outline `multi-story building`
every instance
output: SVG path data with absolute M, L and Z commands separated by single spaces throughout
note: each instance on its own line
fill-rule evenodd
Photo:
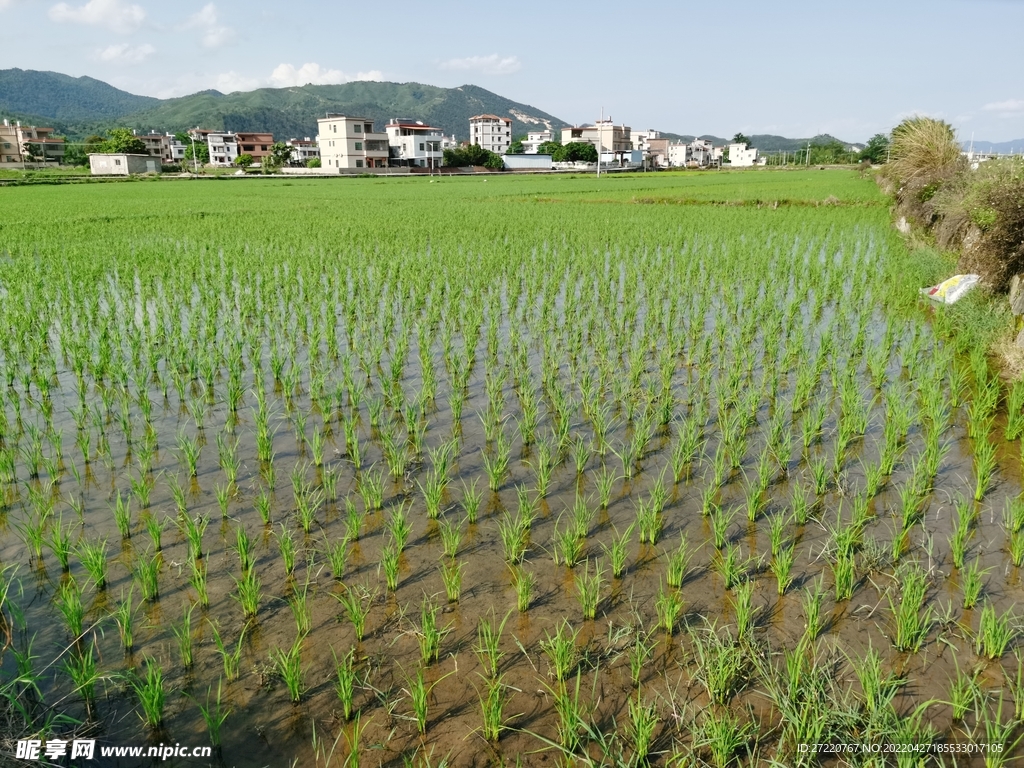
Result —
M 536 131 L 527 133 L 527 139 L 522 142 L 525 154 L 537 154 L 539 150 L 539 145 L 553 140 L 553 132 L 549 130 L 545 131 Z
M 12 123 L 8 120 L 4 120 L 0 133 L 0 166 L 23 168 L 25 164 L 58 164 L 63 160 L 65 149 L 64 139 L 55 137 L 55 129 L 46 127 L 24 126 L 18 121 Z
M 21 146 L 18 140 L 17 127 L 8 120 L 6 118 L 0 127 L 0 168 L 6 167 L 11 168 L 19 168 L 23 166 Z
M 614 125 L 610 119 L 596 121 L 594 125 L 575 126 L 563 128 L 561 132 L 562 145 L 574 142 L 585 142 L 593 144 L 600 152 L 624 153 L 632 151 L 631 128 L 624 125 Z
M 234 165 L 239 154 L 236 134 L 229 132 L 209 132 L 206 138 L 209 152 L 209 161 L 211 165 L 225 167 Z
M 271 149 L 274 142 L 273 133 L 235 132 L 236 142 L 238 146 L 238 155 L 247 154 L 253 157 L 254 161 L 261 164 L 265 158 L 271 156 Z
M 757 148 L 748 148 L 747 143 L 734 143 L 728 145 L 728 160 L 730 165 L 734 167 L 752 167 L 756 165 L 764 164 L 763 159 L 759 157 Z
M 436 168 L 441 166 L 443 154 L 442 144 L 444 137 L 442 130 L 426 125 L 421 121 L 391 119 L 385 128 L 388 139 L 391 165 Z
M 167 137 L 161 134 L 146 134 L 142 135 L 135 133 L 136 138 L 142 141 L 146 147 L 145 154 L 151 157 L 157 157 L 163 159 L 165 156 L 165 145 Z
M 474 144 L 497 154 L 505 154 L 511 143 L 511 119 L 489 114 L 470 117 L 470 144 Z
M 309 160 L 320 158 L 319 148 L 316 142 L 310 139 L 310 137 L 306 137 L 302 140 L 293 138 L 287 141 L 286 145 L 292 148 L 292 151 L 290 160 L 293 165 L 300 165 L 305 166 Z
M 387 167 L 389 154 L 388 134 L 375 132 L 372 121 L 361 117 L 353 117 L 328 113 L 325 118 L 318 119 L 318 130 L 317 143 L 319 147 L 322 167 L 340 170 L 347 169 L 378 168 Z
M 695 139 L 688 144 L 682 143 L 669 145 L 669 162 L 672 167 L 698 167 L 702 168 L 715 166 L 720 163 L 723 149 L 714 147 L 711 141 L 703 139 Z

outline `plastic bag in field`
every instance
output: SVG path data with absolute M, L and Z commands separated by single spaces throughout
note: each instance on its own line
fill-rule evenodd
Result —
M 936 301 L 947 304 L 953 304 L 974 287 L 980 281 L 980 276 L 976 274 L 962 274 L 953 276 L 934 286 L 920 289 L 922 294 Z

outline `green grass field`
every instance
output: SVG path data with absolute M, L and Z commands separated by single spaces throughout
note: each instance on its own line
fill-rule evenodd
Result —
M 945 261 L 908 254 L 873 181 L 849 170 L 561 177 L 156 181 L 0 189 L 0 615 L 2 744 L 91 732 L 102 744 L 212 744 L 229 765 L 607 765 L 1002 765 L 1018 753 L 1024 707 L 1021 457 L 1024 385 L 1006 386 L 989 368 L 984 348 L 960 342 L 955 318 L 923 305 L 917 289 L 944 275 Z

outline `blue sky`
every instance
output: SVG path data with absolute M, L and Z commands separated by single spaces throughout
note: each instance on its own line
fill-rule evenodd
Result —
M 0 0 L 0 68 L 19 67 L 93 76 L 135 93 L 165 97 L 213 87 L 223 91 L 372 79 L 451 86 L 473 83 L 573 122 L 592 121 L 601 112 L 634 128 L 698 134 L 773 133 L 796 137 L 826 132 L 859 142 L 917 112 L 953 122 L 963 140 L 1024 140 L 1024 0 L 875 0 L 854 4 L 798 2 L 719 4 L 654 0 L 637 4 L 598 2 L 445 3 L 439 2 L 340 3 L 197 0 L 154 3 L 143 0 Z

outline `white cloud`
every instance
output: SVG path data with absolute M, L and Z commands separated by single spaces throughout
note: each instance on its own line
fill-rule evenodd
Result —
M 985 111 L 993 112 L 1004 115 L 1016 115 L 1024 113 L 1024 100 L 1020 99 L 1009 99 L 1004 101 L 989 103 L 981 107 Z
M 510 56 L 502 57 L 495 53 L 487 56 L 474 56 L 452 59 L 443 62 L 439 65 L 439 69 L 457 71 L 474 71 L 492 75 L 503 75 L 513 73 L 521 69 L 522 65 L 517 56 Z
M 96 52 L 96 58 L 101 61 L 114 62 L 138 63 L 143 61 L 156 51 L 155 47 L 149 44 L 144 44 L 136 46 L 131 46 L 126 43 L 113 44 Z
M 216 6 L 212 3 L 208 3 L 198 12 L 190 16 L 181 28 L 186 30 L 191 29 L 200 30 L 202 45 L 207 48 L 217 48 L 229 42 L 235 36 L 235 31 L 230 27 L 221 24 Z
M 48 15 L 51 20 L 60 23 L 66 22 L 106 27 L 120 33 L 131 33 L 138 29 L 146 17 L 145 11 L 138 5 L 124 3 L 120 0 L 90 0 L 85 5 L 74 7 L 63 1 L 50 8 Z
M 347 74 L 340 70 L 323 68 L 318 63 L 306 62 L 300 68 L 288 63 L 282 63 L 275 68 L 269 78 L 268 84 L 274 87 L 289 87 L 310 84 L 320 85 L 325 84 L 340 84 L 354 81 L 375 80 L 383 79 L 381 71 L 358 72 L 353 75 Z

